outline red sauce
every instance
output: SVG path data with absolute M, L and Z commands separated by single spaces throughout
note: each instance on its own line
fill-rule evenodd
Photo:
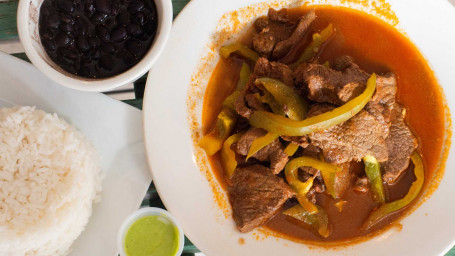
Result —
M 382 73 L 391 71 L 397 76 L 398 86 L 397 100 L 407 108 L 406 121 L 413 132 L 418 137 L 419 143 L 418 151 L 422 155 L 426 174 L 426 185 L 438 165 L 444 140 L 445 124 L 443 97 L 436 80 L 426 61 L 410 40 L 393 27 L 370 15 L 346 8 L 326 6 L 316 6 L 316 13 L 318 17 L 315 22 L 311 25 L 309 34 L 319 31 L 332 22 L 336 30 L 335 36 L 325 47 L 320 57 L 320 62 L 330 61 L 342 55 L 351 55 L 360 67 L 368 72 Z M 357 194 L 350 189 L 344 195 L 341 199 L 336 200 L 325 194 L 319 194 L 316 201 L 326 210 L 332 227 L 332 235 L 324 239 L 307 229 L 301 222 L 279 213 L 265 225 L 270 229 L 294 240 L 310 241 L 343 241 L 362 236 L 384 227 L 402 215 L 407 209 L 392 215 L 368 232 L 363 232 L 358 229 L 375 205 L 369 194 Z M 213 73 L 205 95 L 202 120 L 204 134 L 211 128 L 220 109 L 222 100 L 233 91 L 237 82 L 241 63 L 234 58 L 225 59 L 221 58 Z M 415 178 L 412 171 L 408 171 L 394 186 L 386 187 L 387 196 L 391 201 L 404 197 Z M 219 182 L 225 189 L 227 186 L 219 160 L 219 154 L 209 158 L 210 163 Z M 289 10 L 291 17 L 298 18 L 308 11 L 307 7 Z M 334 204 L 340 200 L 346 201 L 341 212 Z M 247 35 L 240 40 L 250 46 L 251 38 Z M 282 62 L 291 62 L 295 59 L 295 55 L 283 58 Z M 295 52 L 301 49 L 297 46 Z

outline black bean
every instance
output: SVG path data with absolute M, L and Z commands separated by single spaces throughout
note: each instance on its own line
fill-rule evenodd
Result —
M 101 51 L 106 54 L 115 54 L 116 50 L 117 50 L 115 45 L 111 43 L 106 43 L 101 46 Z
M 63 13 L 63 14 L 60 15 L 61 20 L 63 23 L 73 25 L 75 21 L 74 19 L 71 15 Z
M 110 18 L 112 19 L 108 19 L 105 23 L 108 28 L 113 28 L 117 26 L 117 22 L 115 18 Z
M 140 11 L 144 8 L 144 2 L 139 0 L 133 0 L 135 1 L 130 2 L 128 6 L 128 11 L 133 14 Z
M 98 36 L 101 40 L 101 41 L 105 42 L 109 42 L 111 39 L 110 40 L 110 35 L 109 31 L 106 26 L 102 25 L 98 25 L 97 27 L 96 25 L 96 31 Z
M 124 27 L 119 27 L 113 30 L 112 31 L 110 35 L 111 40 L 118 43 L 123 41 L 127 38 L 128 34 L 126 28 Z
M 59 27 L 60 23 L 60 15 L 56 13 L 51 13 L 53 14 L 48 15 L 46 19 L 45 20 L 45 24 L 50 28 L 57 29 Z
M 146 19 L 144 13 L 140 12 L 138 12 L 133 15 L 133 21 L 138 24 L 142 26 L 143 25 L 146 23 Z
M 111 11 L 111 6 L 109 0 L 95 0 L 95 6 L 97 11 L 104 14 L 109 14 Z
M 142 27 L 137 24 L 130 23 L 132 24 L 128 24 L 126 28 L 127 28 L 128 33 L 133 36 L 136 37 L 140 36 L 143 32 L 143 31 Z
M 41 37 L 44 39 L 50 40 L 55 38 L 58 33 L 58 32 L 52 29 L 49 29 L 47 30 L 41 34 Z
M 57 7 L 61 10 L 67 13 L 73 13 L 75 9 L 75 5 L 72 1 L 68 0 L 57 0 Z
M 101 57 L 100 61 L 101 67 L 102 67 L 107 70 L 113 70 L 113 67 L 114 69 L 116 63 L 113 58 L 113 57 L 109 55 L 105 55 Z
M 130 23 L 130 14 L 126 12 L 122 12 L 117 16 L 117 20 L 119 24 L 125 25 Z
M 68 60 L 78 60 L 80 56 L 79 55 L 75 50 L 68 48 L 60 48 L 57 50 L 57 54 L 64 58 Z
M 118 3 L 119 2 L 113 2 L 111 7 L 111 11 L 110 15 L 112 16 L 116 16 L 119 12 L 120 7 Z
M 70 45 L 72 41 L 74 41 L 74 39 L 72 37 L 72 36 L 64 34 L 60 34 L 56 37 L 55 42 L 56 46 L 60 48 L 60 47 L 64 47 Z
M 47 49 L 51 51 L 54 51 L 56 49 L 55 42 L 51 40 L 45 39 L 44 39 L 41 41 L 43 46 Z
M 77 40 L 77 45 L 80 50 L 86 52 L 84 51 L 88 51 L 90 48 L 90 47 L 89 43 L 86 37 L 79 37 Z
M 142 51 L 142 43 L 138 42 L 140 41 L 132 40 L 130 40 L 125 43 L 125 49 L 135 57 L 136 59 L 141 55 Z
M 95 6 L 93 2 L 87 2 L 85 5 L 85 11 L 90 14 L 94 13 L 96 9 L 95 10 Z
M 86 35 L 88 31 L 88 27 L 86 23 L 82 18 L 77 18 L 74 25 L 74 33 L 77 37 L 77 35 L 84 36 Z
M 94 35 L 90 35 L 88 38 L 88 41 L 91 49 L 95 49 L 98 48 L 101 43 L 101 41 L 98 36 Z
M 145 31 L 148 35 L 152 37 L 153 36 L 155 35 L 156 31 L 157 24 L 154 22 L 151 22 L 147 23 L 144 27 Z
M 135 57 L 132 54 L 125 50 L 125 51 L 122 52 L 122 58 L 125 64 L 129 66 L 133 65 L 136 61 Z
M 63 33 L 64 32 L 68 33 L 73 31 L 73 26 L 69 24 L 62 24 L 60 25 L 60 29 Z
M 91 61 L 95 60 L 98 60 L 100 56 L 100 51 L 97 49 L 91 49 L 93 50 L 89 50 L 87 54 L 87 56 L 89 56 Z
M 108 16 L 108 15 L 98 12 L 95 12 L 95 13 L 92 17 L 91 19 L 93 23 L 97 24 L 101 24 L 104 23 L 104 22 Z

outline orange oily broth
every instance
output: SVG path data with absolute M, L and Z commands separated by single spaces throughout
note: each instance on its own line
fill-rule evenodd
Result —
M 311 33 L 319 31 L 330 23 L 334 24 L 336 31 L 335 35 L 325 47 L 320 59 L 321 63 L 327 60 L 331 60 L 345 54 L 352 56 L 357 64 L 368 72 L 375 72 L 379 74 L 391 71 L 397 76 L 398 84 L 397 100 L 407 108 L 406 120 L 412 131 L 419 138 L 419 146 L 418 150 L 422 156 L 427 177 L 432 177 L 433 171 L 437 168 L 443 143 L 445 129 L 444 116 L 444 107 L 441 92 L 430 68 L 415 46 L 403 35 L 393 27 L 370 15 L 357 11 L 345 8 L 326 6 L 319 6 L 315 8 L 318 17 L 310 29 Z M 326 195 L 318 195 L 318 203 L 328 208 L 329 219 L 332 223 L 338 220 L 335 232 L 326 240 L 337 241 L 349 239 L 367 234 L 357 230 L 361 225 L 363 220 L 375 205 L 369 196 L 356 194 L 350 189 L 341 199 L 348 201 L 340 214 L 333 205 L 336 201 Z M 206 133 L 213 125 L 224 98 L 235 89 L 238 78 L 241 62 L 231 58 L 230 60 L 221 59 L 215 69 L 210 80 L 204 99 L 202 120 L 203 132 Z M 278 213 L 267 225 L 270 229 L 295 240 L 310 240 L 317 241 L 322 239 L 308 230 L 300 223 Z M 208 158 L 212 168 L 219 182 L 223 188 L 227 186 L 220 163 L 219 154 Z M 308 11 L 308 7 L 304 7 L 290 10 L 290 15 L 297 18 Z M 397 185 L 402 196 L 402 189 L 410 186 L 412 179 L 404 178 Z M 394 214 L 375 229 L 377 229 L 398 218 L 401 214 Z M 242 42 L 250 43 L 250 37 L 242 37 Z M 287 56 L 285 60 L 291 60 L 297 56 Z M 391 187 L 392 195 L 395 188 Z M 356 221 L 352 221 L 355 215 Z

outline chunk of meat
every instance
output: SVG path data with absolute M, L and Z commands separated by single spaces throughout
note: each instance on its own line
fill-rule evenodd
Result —
M 262 162 L 270 162 L 270 166 L 272 173 L 276 174 L 282 171 L 288 161 L 288 156 L 284 152 L 284 148 L 279 139 L 277 139 L 266 146 L 251 156 L 252 157 Z M 265 136 L 267 132 L 265 130 L 257 128 L 250 128 L 245 134 L 244 133 L 234 147 L 235 152 L 240 155 L 246 156 L 254 140 L 261 137 Z
M 309 141 L 308 136 L 281 136 L 282 139 L 286 141 L 292 142 L 304 148 L 305 148 L 309 145 Z
M 289 86 L 293 87 L 294 81 L 293 73 L 291 69 L 287 65 L 277 62 L 271 62 L 264 58 L 259 58 L 256 63 L 254 70 L 254 73 L 258 78 L 263 77 L 267 77 L 279 80 Z
M 302 40 L 311 24 L 316 18 L 316 14 L 314 9 L 309 11 L 306 15 L 300 18 L 298 23 L 295 29 L 289 38 L 286 39 L 277 43 L 274 48 L 272 54 L 272 58 L 277 59 L 284 57 L 298 42 Z M 269 16 L 270 18 L 270 11 Z
M 395 102 L 394 113 L 391 118 L 390 133 L 386 140 L 389 158 L 383 165 L 384 170 L 383 179 L 389 184 L 395 183 L 400 176 L 408 167 L 410 162 L 410 158 L 417 145 L 417 140 L 404 122 L 404 109 Z
M 231 180 L 233 185 L 228 188 L 229 198 L 232 207 L 234 220 L 238 228 L 242 232 L 247 232 L 263 224 L 273 216 L 283 205 L 286 201 L 294 195 L 294 193 L 287 183 L 280 178 L 276 176 L 266 167 L 259 165 L 254 165 L 243 168 L 237 168 Z
M 279 11 L 276 11 L 270 8 L 268 17 L 264 17 L 258 18 L 255 22 L 255 26 L 256 32 L 253 37 L 252 41 L 253 45 L 253 49 L 263 56 L 269 57 L 271 54 L 277 42 L 282 41 L 290 37 L 293 31 L 294 24 L 290 22 L 287 16 L 287 9 L 283 9 Z
M 370 154 L 380 161 L 386 161 L 388 157 L 386 142 L 386 138 L 388 135 L 388 131 L 384 130 L 384 126 L 379 123 L 373 116 L 363 109 L 358 114 L 346 121 L 340 124 L 323 131 L 313 133 L 309 135 L 312 144 L 322 149 L 325 160 L 331 163 L 338 164 L 354 161 L 360 161 L 366 154 Z M 328 105 L 314 104 L 310 109 L 309 114 L 311 116 L 326 112 L 335 107 Z
M 368 178 L 366 177 L 357 177 L 354 182 L 354 184 L 353 188 L 354 192 L 359 193 L 367 193 L 369 189 L 369 185 Z
M 354 63 L 350 57 L 344 57 L 336 63 L 338 68 L 344 68 L 341 70 L 335 70 L 319 64 L 303 63 L 297 67 L 294 73 L 295 77 L 295 81 L 297 85 L 303 86 L 308 94 L 308 98 L 311 100 L 322 103 L 330 103 L 338 105 L 341 105 L 361 94 L 364 90 L 368 79 L 370 75 L 361 69 Z
M 245 118 L 249 118 L 253 111 L 258 110 L 263 110 L 264 108 L 263 104 L 253 95 L 256 93 L 260 93 L 259 89 L 255 86 L 253 84 L 257 77 L 253 73 L 249 79 L 245 87 L 241 92 L 237 98 L 234 103 L 234 108 L 239 115 Z
M 335 198 L 341 198 L 343 195 L 351 185 L 351 180 L 352 174 L 350 161 L 339 165 L 341 167 L 341 171 L 336 173 L 335 176 L 334 190 Z

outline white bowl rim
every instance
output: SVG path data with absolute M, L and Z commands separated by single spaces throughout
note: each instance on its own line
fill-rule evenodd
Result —
M 117 240 L 118 248 L 120 256 L 127 256 L 124 250 L 123 243 L 126 233 L 133 223 L 142 217 L 159 215 L 165 217 L 171 221 L 177 228 L 179 233 L 178 235 L 179 241 L 178 248 L 176 254 L 176 256 L 181 254 L 183 250 L 184 244 L 184 233 L 182 228 L 180 224 L 177 220 L 172 214 L 165 210 L 160 208 L 154 207 L 144 207 L 134 212 L 127 217 L 122 224 L 119 229 Z
M 37 52 L 33 45 L 29 28 L 30 17 L 29 12 L 31 4 L 31 0 L 24 0 L 19 1 L 17 13 L 17 26 L 19 38 L 25 50 L 26 55 L 35 66 L 43 73 L 57 83 L 70 88 L 83 91 L 102 92 L 111 90 L 117 87 L 125 85 L 136 80 L 149 71 L 158 58 L 165 47 L 169 37 L 172 25 L 173 13 L 172 1 L 168 0 L 154 0 L 158 10 L 160 8 L 158 4 L 161 3 L 162 11 L 157 10 L 158 14 L 158 30 L 151 47 L 145 56 L 135 65 L 123 73 L 108 78 L 98 79 L 78 78 L 77 76 L 71 77 L 51 67 Z M 37 14 L 39 16 L 39 9 Z

